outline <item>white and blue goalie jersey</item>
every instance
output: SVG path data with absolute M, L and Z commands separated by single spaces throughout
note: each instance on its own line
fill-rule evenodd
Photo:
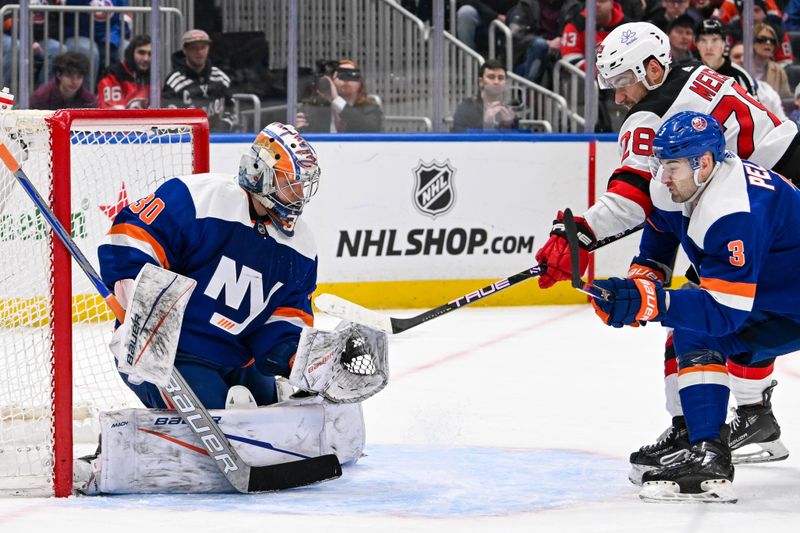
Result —
M 231 176 L 218 174 L 202 174 L 170 179 L 154 192 L 121 210 L 98 250 L 102 279 L 111 288 L 119 280 L 135 278 L 144 263 L 151 263 L 195 279 L 198 283 L 186 309 L 178 350 L 227 367 L 243 367 L 268 354 L 277 346 L 298 340 L 302 327 L 313 325 L 311 297 L 316 285 L 317 263 L 315 243 L 308 227 L 300 219 L 291 238 L 285 236 L 265 219 L 259 225 L 252 217 L 248 195 Z M 278 362 L 269 358 L 271 370 L 284 375 L 289 374 L 289 353 Z
M 649 258 L 667 265 L 679 241 L 700 276 L 700 290 L 670 290 L 670 304 L 663 321 L 665 326 L 704 332 L 712 336 L 722 336 L 738 330 L 753 310 L 769 311 L 800 320 L 800 278 L 796 271 L 800 263 L 800 191 L 783 177 L 758 165 L 729 154 L 692 208 L 691 202 L 680 204 L 673 202 L 666 186 L 653 179 L 649 185 L 654 207 L 643 233 L 637 262 Z

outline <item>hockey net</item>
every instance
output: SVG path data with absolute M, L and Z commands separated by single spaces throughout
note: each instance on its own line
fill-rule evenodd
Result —
M 50 227 L 13 176 L 4 168 L 0 172 L 0 495 L 70 495 L 72 488 L 72 459 L 80 454 L 93 452 L 98 443 L 97 413 L 101 410 L 141 405 L 123 384 L 107 346 L 114 318 L 81 269 L 72 264 L 68 252 L 53 238 Z M 148 194 L 168 177 L 208 171 L 208 131 L 206 115 L 196 110 L 130 110 L 126 111 L 62 110 L 57 112 L 15 111 L 0 113 L 0 141 L 7 145 L 34 184 L 93 265 L 98 269 L 96 249 L 119 208 Z

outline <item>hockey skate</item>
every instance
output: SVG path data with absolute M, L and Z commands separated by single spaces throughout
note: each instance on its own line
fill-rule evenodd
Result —
M 732 488 L 734 473 L 730 451 L 727 446 L 720 441 L 701 441 L 694 444 L 683 460 L 674 463 L 666 467 L 645 473 L 642 478 L 643 483 L 639 496 L 643 501 L 662 503 L 701 502 L 735 503 L 737 499 Z
M 781 430 L 772 411 L 771 398 L 773 388 L 777 385 L 777 381 L 773 380 L 770 386 L 763 393 L 763 403 L 739 406 L 735 410 L 734 417 L 729 426 L 729 442 L 732 453 L 733 464 L 740 464 L 769 462 L 782 460 L 788 458 L 789 452 L 780 439 Z
M 637 485 L 642 485 L 642 476 L 646 472 L 667 466 L 683 459 L 690 447 L 688 440 L 688 434 L 685 421 L 683 416 L 675 416 L 672 421 L 672 425 L 663 432 L 656 443 L 644 446 L 630 455 L 631 470 L 628 477 L 631 482 Z

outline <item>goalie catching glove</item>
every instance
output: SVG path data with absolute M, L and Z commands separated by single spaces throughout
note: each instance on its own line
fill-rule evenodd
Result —
M 125 320 L 114 333 L 109 346 L 117 361 L 119 371 L 128 375 L 128 379 L 133 385 L 146 381 L 161 387 L 167 386 L 173 369 L 183 317 L 190 297 L 196 285 L 195 280 L 150 264 L 145 264 L 137 276 L 127 307 Z
M 571 267 L 569 246 L 566 237 L 563 212 L 559 211 L 550 233 L 550 237 L 543 247 L 536 254 L 535 259 L 541 265 L 546 265 L 547 269 L 538 279 L 540 288 L 549 288 L 557 282 L 571 280 Z M 583 275 L 588 265 L 588 254 L 597 242 L 593 232 L 583 217 L 575 217 L 579 247 L 579 275 Z
M 638 323 L 645 323 L 649 321 L 661 321 L 668 306 L 668 293 L 660 282 L 642 278 L 631 279 L 627 278 L 611 278 L 607 280 L 595 281 L 591 292 L 599 297 L 591 300 L 596 313 L 606 324 L 617 328 Z M 603 291 L 607 294 L 607 299 L 602 299 Z
M 370 397 L 383 389 L 388 382 L 389 373 L 388 364 L 388 335 L 384 332 L 373 329 L 363 325 L 342 321 L 334 331 L 322 331 L 312 328 L 303 328 L 289 380 L 291 384 L 301 389 L 317 393 L 334 403 L 345 403 L 358 402 Z

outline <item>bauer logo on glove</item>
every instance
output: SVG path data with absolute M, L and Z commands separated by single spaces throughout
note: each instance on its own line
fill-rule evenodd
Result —
M 608 325 L 615 327 L 643 324 L 650 321 L 661 321 L 668 306 L 668 294 L 660 282 L 642 278 L 611 278 L 607 280 L 595 281 L 591 292 L 598 297 L 591 301 L 597 315 Z

